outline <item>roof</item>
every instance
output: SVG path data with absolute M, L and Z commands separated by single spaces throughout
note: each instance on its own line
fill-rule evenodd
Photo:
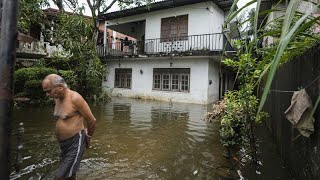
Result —
M 214 3 L 224 11 L 228 11 L 231 7 L 234 1 L 235 0 L 165 0 L 151 4 L 151 6 L 148 10 L 147 6 L 141 6 L 129 9 L 122 10 L 109 13 L 103 15 L 103 19 L 108 20 L 110 20 L 125 17 L 151 12 L 172 8 L 183 6 L 193 4 L 210 1 L 214 2 Z
M 38 40 L 30 36 L 25 34 L 18 31 L 18 33 L 17 40 L 20 41 L 21 41 L 25 42 L 30 43 L 34 41 L 36 41 Z

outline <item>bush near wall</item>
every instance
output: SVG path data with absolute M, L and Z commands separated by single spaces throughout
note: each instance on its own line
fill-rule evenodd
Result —
M 45 94 L 42 89 L 42 80 L 38 79 L 36 80 L 30 80 L 25 82 L 24 87 L 24 91 L 27 96 L 37 99 L 46 97 L 45 96 Z
M 54 54 L 53 54 L 51 58 L 46 59 L 44 62 L 44 66 L 46 67 L 50 67 L 55 69 L 64 70 L 68 70 L 77 68 L 77 59 L 73 59 L 69 57 L 65 57 L 60 55 Z
M 41 86 L 42 81 L 48 74 L 57 73 L 56 69 L 41 67 L 36 67 L 32 68 L 24 68 L 18 69 L 15 73 L 15 92 L 16 96 L 18 96 L 22 94 L 28 97 L 33 98 L 38 98 L 36 99 L 43 97 L 44 93 Z
M 38 67 L 33 67 L 31 68 L 22 68 L 16 71 L 15 74 L 15 92 L 16 96 L 23 96 L 31 98 L 32 100 L 41 99 L 46 99 L 45 94 L 42 89 L 42 81 L 47 75 L 55 73 L 60 75 L 64 78 L 66 82 L 71 88 L 75 88 L 77 85 L 77 77 L 75 73 L 73 71 L 69 70 L 68 71 L 60 70 L 58 71 L 52 68 Z

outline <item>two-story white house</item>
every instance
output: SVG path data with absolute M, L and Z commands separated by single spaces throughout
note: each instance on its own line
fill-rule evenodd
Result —
M 106 63 L 108 73 L 103 82 L 103 87 L 107 90 L 112 90 L 112 95 L 117 96 L 151 99 L 170 101 L 203 104 L 208 104 L 219 100 L 227 89 L 232 88 L 234 77 L 223 68 L 221 63 L 223 52 L 234 52 L 223 34 L 223 23 L 234 0 L 168 0 L 151 4 L 150 9 L 144 6 L 110 13 L 104 15 L 105 27 L 137 39 L 137 41 L 129 41 L 117 42 L 105 40 L 104 46 L 100 47 L 99 52 Z

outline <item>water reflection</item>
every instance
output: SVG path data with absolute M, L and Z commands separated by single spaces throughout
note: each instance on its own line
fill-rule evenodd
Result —
M 224 150 L 219 141 L 219 126 L 215 123 L 207 123 L 202 120 L 208 110 L 207 106 L 200 105 L 154 101 L 139 100 L 122 98 L 115 98 L 105 105 L 90 105 L 97 119 L 97 126 L 92 143 L 92 148 L 86 151 L 82 161 L 78 179 L 89 180 L 113 179 L 219 179 L 215 172 L 218 167 L 232 165 L 222 155 Z M 16 110 L 14 114 L 14 120 L 15 128 L 20 121 L 25 122 L 25 147 L 23 150 L 23 156 L 28 157 L 23 164 L 24 170 L 19 173 L 12 173 L 12 179 L 52 179 L 58 164 L 58 145 L 55 139 L 54 132 L 54 123 L 52 115 L 52 107 L 43 107 L 45 108 L 33 109 L 31 108 Z M 262 174 L 261 177 L 268 179 L 272 179 L 273 175 Z M 282 170 L 278 176 L 282 177 Z M 245 168 L 240 170 L 245 172 Z

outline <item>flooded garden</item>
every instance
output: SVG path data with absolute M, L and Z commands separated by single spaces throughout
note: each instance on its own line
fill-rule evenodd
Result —
M 225 149 L 220 142 L 219 130 L 220 126 L 218 122 L 206 122 L 205 116 L 212 106 L 178 103 L 122 98 L 114 98 L 107 103 L 103 104 L 91 104 L 90 106 L 97 120 L 96 130 L 91 144 L 92 148 L 86 150 L 81 162 L 80 169 L 77 175 L 78 179 L 83 180 L 89 179 L 93 180 L 108 179 L 226 179 L 220 169 L 234 166 L 234 179 L 290 179 L 287 169 L 282 166 L 281 160 L 265 127 L 261 127 L 258 131 L 259 167 L 258 169 L 250 165 L 249 157 L 240 158 L 241 154 L 245 153 L 245 149 L 239 149 L 239 153 L 232 159 L 224 158 Z M 23 160 L 20 172 L 11 171 L 11 179 L 53 179 L 59 160 L 59 152 L 58 143 L 55 137 L 55 120 L 53 116 L 53 106 L 36 108 L 18 108 L 14 110 L 13 134 L 17 130 L 19 123 L 23 121 L 25 131 L 23 135 L 23 141 L 24 145 L 21 153 Z M 11 161 L 15 158 L 16 137 L 12 136 L 11 146 L 12 150 Z M 234 160 L 238 156 L 238 162 Z

